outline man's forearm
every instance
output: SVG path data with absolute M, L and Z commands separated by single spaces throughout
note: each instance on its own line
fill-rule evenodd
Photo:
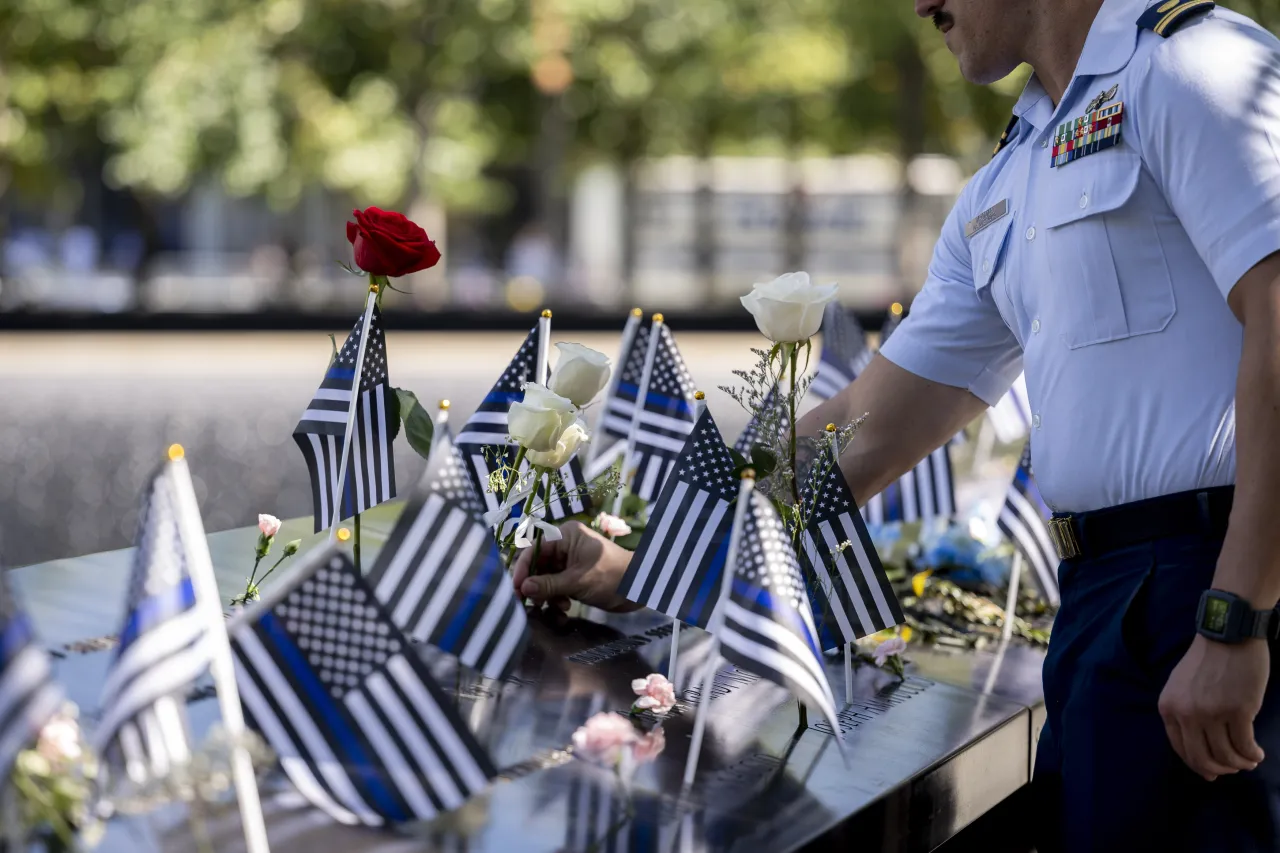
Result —
M 828 422 L 843 426 L 867 414 L 867 420 L 841 457 L 840 467 L 856 499 L 862 503 L 879 492 L 948 440 L 960 429 L 985 410 L 987 404 L 966 390 L 929 381 L 899 367 L 878 354 L 853 384 L 800 419 L 798 435 L 802 437 L 818 437 Z
M 1236 391 L 1236 432 L 1237 482 L 1229 527 L 1215 575 L 1213 587 L 1238 594 L 1258 609 L 1272 608 L 1280 598 L 1280 527 L 1274 513 L 1280 489 L 1280 371 L 1280 281 L 1273 280 L 1264 287 L 1255 287 L 1247 305 L 1233 306 L 1245 322 L 1244 343 Z

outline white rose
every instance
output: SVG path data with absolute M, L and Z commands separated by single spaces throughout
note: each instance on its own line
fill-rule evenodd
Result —
M 508 417 L 508 429 L 512 438 L 529 451 L 545 452 L 555 449 L 557 440 L 569 425 L 577 420 L 577 410 L 572 401 L 553 393 L 544 386 L 534 383 L 525 383 L 522 388 L 524 395 L 522 401 L 512 404 Z
M 553 449 L 545 451 L 536 451 L 530 450 L 525 458 L 533 465 L 549 469 L 559 469 L 569 462 L 582 445 L 589 440 L 589 434 L 580 423 L 575 422 L 567 427 L 558 438 Z
M 813 285 L 806 271 L 783 275 L 768 284 L 755 283 L 751 293 L 741 297 L 742 305 L 753 315 L 760 332 L 776 343 L 798 343 L 809 339 L 820 330 L 825 306 L 837 297 L 838 284 Z
M 575 343 L 556 343 L 560 355 L 549 382 L 550 389 L 555 393 L 567 398 L 580 407 L 589 403 L 606 384 L 610 375 L 610 361 L 604 354 L 583 345 Z

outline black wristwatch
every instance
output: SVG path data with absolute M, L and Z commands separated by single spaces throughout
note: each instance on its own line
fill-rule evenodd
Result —
M 1266 610 L 1254 610 L 1247 601 L 1231 593 L 1219 590 L 1211 589 L 1202 593 L 1197 610 L 1196 621 L 1198 633 L 1214 641 L 1230 644 L 1237 644 L 1249 639 L 1262 639 L 1273 640 L 1280 636 L 1280 607 Z

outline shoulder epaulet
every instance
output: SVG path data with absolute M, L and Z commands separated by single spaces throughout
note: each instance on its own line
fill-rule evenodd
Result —
M 992 159 L 1000 153 L 1010 142 L 1010 135 L 1018 122 L 1019 116 L 1015 114 L 1012 116 L 1000 138 L 993 152 Z
M 1137 26 L 1142 29 L 1149 29 L 1161 37 L 1169 37 L 1192 18 L 1215 7 L 1213 0 L 1167 0 L 1149 8 L 1141 15 L 1137 22 Z

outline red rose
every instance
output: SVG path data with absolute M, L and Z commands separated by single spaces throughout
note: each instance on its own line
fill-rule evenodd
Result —
M 355 264 L 366 273 L 394 277 L 402 276 L 435 266 L 441 258 L 441 253 L 422 228 L 398 212 L 380 210 L 375 207 L 352 211 L 357 221 L 346 223 L 347 237 L 353 246 Z

